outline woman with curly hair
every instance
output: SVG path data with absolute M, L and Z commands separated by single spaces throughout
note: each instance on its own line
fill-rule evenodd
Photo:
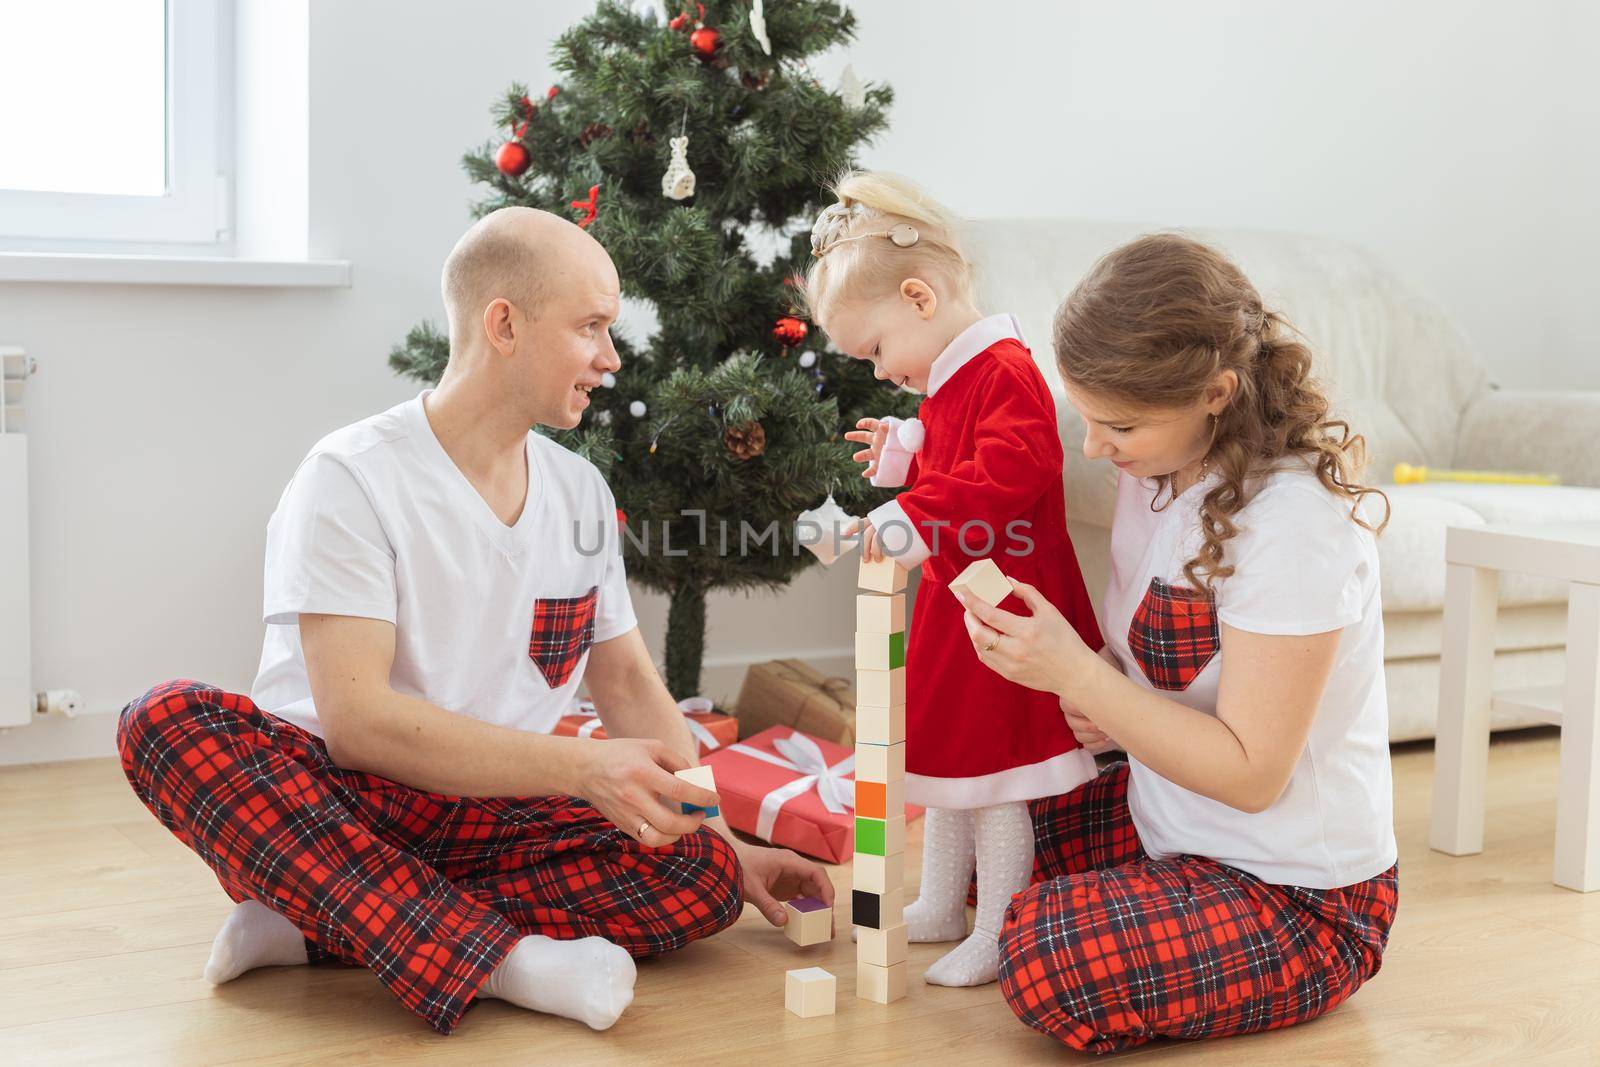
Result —
M 1360 483 L 1363 440 L 1335 418 L 1311 372 L 1312 354 L 1235 265 L 1213 249 L 1179 235 L 1138 239 L 1106 255 L 1062 303 L 1052 338 L 1068 397 L 1087 422 L 1085 454 L 1119 467 L 1109 586 L 1101 613 L 1107 646 L 1097 655 L 1030 585 L 1012 582 L 1030 614 L 1009 613 L 965 596 L 967 630 L 982 661 L 1009 680 L 1059 695 L 1064 716 L 1081 743 L 1128 755 L 1070 793 L 1032 804 L 1039 861 L 1033 886 L 1012 900 L 1000 937 L 1000 979 L 1007 1001 L 1023 1021 L 1077 1049 L 1107 1053 L 1163 1037 L 1215 1037 L 1292 1025 L 1330 1011 L 1379 970 L 1398 895 L 1376 536 L 1387 519 L 1384 494 Z

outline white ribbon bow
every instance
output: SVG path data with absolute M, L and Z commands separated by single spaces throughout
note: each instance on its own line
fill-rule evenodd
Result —
M 706 713 L 715 709 L 712 699 L 702 696 L 681 699 L 677 705 L 692 736 L 707 752 L 720 747 L 720 742 L 705 726 L 690 716 L 695 713 Z M 577 737 L 589 737 L 603 725 L 598 718 L 594 704 L 588 699 L 578 699 L 569 709 L 567 714 L 587 718 L 587 722 L 580 725 Z
M 734 743 L 727 749 L 802 774 L 799 778 L 770 791 L 761 801 L 755 833 L 761 839 L 771 841 L 776 818 L 785 803 L 815 788 L 826 810 L 835 815 L 855 807 L 855 781 L 844 776 L 853 773 L 855 758 L 853 753 L 830 767 L 815 741 L 803 733 L 795 732 L 788 737 L 774 741 L 778 756 L 742 743 Z

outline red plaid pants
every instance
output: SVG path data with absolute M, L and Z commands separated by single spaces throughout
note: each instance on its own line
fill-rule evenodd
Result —
M 1067 795 L 1033 802 L 1038 862 L 1034 885 L 1011 901 L 1001 935 L 1000 982 L 1006 1001 L 1022 1021 L 1078 1050 L 1101 1054 L 1140 1045 L 1156 1037 L 1210 1038 L 1278 1028 L 1315 1018 L 1341 1003 L 1378 971 L 1397 903 L 1397 868 L 1358 884 L 1330 891 L 1269 884 L 1241 871 L 1196 855 L 1153 860 L 1141 848 L 1127 805 L 1128 766 L 1119 762 Z
M 573 797 L 469 798 L 430 793 L 332 764 L 322 740 L 257 708 L 248 698 L 184 679 L 160 685 L 123 709 L 116 734 L 122 765 L 136 793 L 161 822 L 210 866 L 232 900 L 257 900 L 288 918 L 306 935 L 310 958 L 366 966 L 409 1009 L 444 1034 L 452 1031 L 486 979 L 522 936 L 538 933 L 562 940 L 599 934 L 640 958 L 668 952 L 731 925 L 741 913 L 741 876 L 735 856 L 721 836 L 701 830 L 665 848 L 642 847 L 592 808 Z

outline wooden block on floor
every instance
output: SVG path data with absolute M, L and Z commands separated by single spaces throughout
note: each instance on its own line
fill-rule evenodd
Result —
M 992 559 L 985 558 L 972 563 L 950 582 L 949 589 L 953 592 L 960 589 L 964 589 L 992 606 L 997 605 L 1013 592 L 1010 582 Z
M 857 704 L 855 719 L 855 735 L 857 741 L 881 745 L 902 744 L 906 738 L 905 704 L 901 703 L 890 706 L 882 706 Z
M 903 816 L 880 820 L 856 816 L 855 821 L 855 853 L 860 854 L 886 856 L 904 853 L 907 822 Z
M 675 772 L 677 777 L 681 778 L 693 785 L 714 792 L 716 791 L 713 769 L 709 766 L 697 766 Z M 718 806 L 706 808 L 680 801 L 679 806 L 684 815 L 699 811 L 704 811 L 707 819 L 715 817 L 720 814 Z
M 833 914 L 832 908 L 816 897 L 802 897 L 785 902 L 784 907 L 787 919 L 784 929 L 786 936 L 798 946 L 805 947 L 833 940 Z
M 860 927 L 857 932 L 857 963 L 867 963 L 886 968 L 906 961 L 908 957 L 907 925 L 903 922 L 881 928 Z
M 858 588 L 881 594 L 900 594 L 906 588 L 908 573 L 896 560 L 886 557 L 877 561 L 861 560 L 858 569 Z
M 892 889 L 903 889 L 905 880 L 904 853 L 898 853 L 882 856 L 857 852 L 853 858 L 852 889 L 881 894 Z
M 893 633 L 883 634 L 860 632 L 856 633 L 856 657 L 855 662 L 857 670 L 889 670 L 905 667 L 905 632 L 899 631 Z
M 836 977 L 829 972 L 819 967 L 786 970 L 785 991 L 785 1002 L 787 1010 L 803 1018 L 807 1018 L 834 1014 L 836 997 Z
M 889 707 L 906 703 L 906 687 L 905 668 L 888 670 L 857 669 L 856 674 L 856 695 L 858 704 Z
M 906 630 L 906 602 L 904 593 L 888 595 L 866 593 L 857 595 L 857 615 L 856 632 L 861 633 L 887 633 L 900 632 Z
M 857 782 L 901 782 L 905 775 L 905 743 L 884 745 L 867 743 L 858 741 L 856 748 L 855 778 Z
M 865 962 L 857 962 L 857 997 L 885 1005 L 903 998 L 906 992 L 908 963 L 901 961 L 890 966 L 884 967 Z
M 856 784 L 856 797 L 855 810 L 857 815 L 877 819 L 887 819 L 893 816 L 905 816 L 904 783 L 903 779 L 884 782 L 860 780 Z

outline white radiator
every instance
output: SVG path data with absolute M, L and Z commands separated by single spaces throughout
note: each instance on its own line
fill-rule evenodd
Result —
M 21 348 L 0 346 L 0 727 L 28 724 L 34 717 L 35 697 L 30 678 L 30 605 L 28 473 L 27 441 L 22 420 L 22 391 L 33 366 Z

